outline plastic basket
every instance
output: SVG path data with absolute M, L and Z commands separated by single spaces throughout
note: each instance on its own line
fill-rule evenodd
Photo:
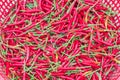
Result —
M 113 11 L 117 12 L 117 14 L 114 18 L 114 21 L 115 25 L 119 27 L 120 25 L 120 0 L 102 0 L 101 2 L 108 6 L 112 8 Z M 2 21 L 9 13 L 11 9 L 15 4 L 18 0 L 0 0 L 0 21 Z M 2 61 L 0 61 L 0 80 L 10 80 L 6 77 L 5 72 L 2 66 L 3 66 Z M 120 68 L 116 71 L 111 75 L 110 74 L 111 80 L 120 80 L 120 76 L 119 78 L 120 73 L 118 72 L 120 72 Z M 117 77 L 116 79 L 114 78 Z M 24 0 L 26 1 L 28 0 Z

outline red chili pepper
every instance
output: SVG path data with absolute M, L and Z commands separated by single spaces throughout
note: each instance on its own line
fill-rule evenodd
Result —
M 0 38 L 1 46 L 1 57 L 6 68 L 6 73 L 12 78 L 14 74 L 15 77 L 19 76 L 17 80 L 29 80 L 34 77 L 36 79 L 43 80 L 47 80 L 51 79 L 55 80 L 59 79 L 72 80 L 76 79 L 77 80 L 87 80 L 87 74 L 89 77 L 89 71 L 91 71 L 91 80 L 96 80 L 100 78 L 100 77 L 104 80 L 109 76 L 104 74 L 109 73 L 113 71 L 109 68 L 111 67 L 117 70 L 118 66 L 118 61 L 117 60 L 119 56 L 119 45 L 120 41 L 119 28 L 112 25 L 113 18 L 110 11 L 104 6 L 99 3 L 99 0 L 97 2 L 90 0 L 86 0 L 82 1 L 76 0 L 35 0 L 31 1 L 27 0 L 28 1 L 19 1 L 15 8 L 13 12 L 6 17 L 4 21 L 0 23 L 1 26 L 0 31 L 1 40 Z M 24 71 L 23 67 L 24 68 L 30 70 L 28 71 Z M 70 75 L 65 73 L 70 71 Z M 97 68 L 98 72 L 94 72 Z M 79 69 L 79 72 L 76 71 Z
M 92 50 L 90 51 L 97 52 L 108 49 L 108 46 L 94 50 Z
M 51 72 L 51 75 L 54 76 L 61 76 L 66 74 L 64 73 L 62 73 L 58 72 L 60 73 L 56 72 Z
M 66 20 L 62 20 L 64 21 L 60 21 L 58 22 L 52 23 L 52 27 L 53 26 L 61 24 L 64 24 Z
M 92 75 L 92 80 L 99 80 L 98 76 L 95 74 Z
M 86 77 L 83 75 L 79 75 L 81 76 L 78 76 L 76 80 L 81 80 L 79 79 L 83 80 L 86 80 Z
M 60 78 L 68 80 L 73 80 L 75 79 L 65 76 L 60 76 Z
M 8 75 L 10 71 L 9 72 L 10 64 L 9 62 L 6 62 L 6 73 L 7 77 Z

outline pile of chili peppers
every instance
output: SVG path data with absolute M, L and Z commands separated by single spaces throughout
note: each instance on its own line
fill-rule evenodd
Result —
M 108 8 L 98 0 L 60 0 L 19 0 L 15 7 L 11 11 L 9 15 L 1 22 L 0 35 L 0 44 L 1 58 L 4 64 L 5 72 L 8 77 L 12 80 L 110 80 L 112 73 L 118 68 L 120 63 L 119 59 L 120 53 L 120 27 L 116 27 L 113 22 L 114 12 L 109 8 Z

